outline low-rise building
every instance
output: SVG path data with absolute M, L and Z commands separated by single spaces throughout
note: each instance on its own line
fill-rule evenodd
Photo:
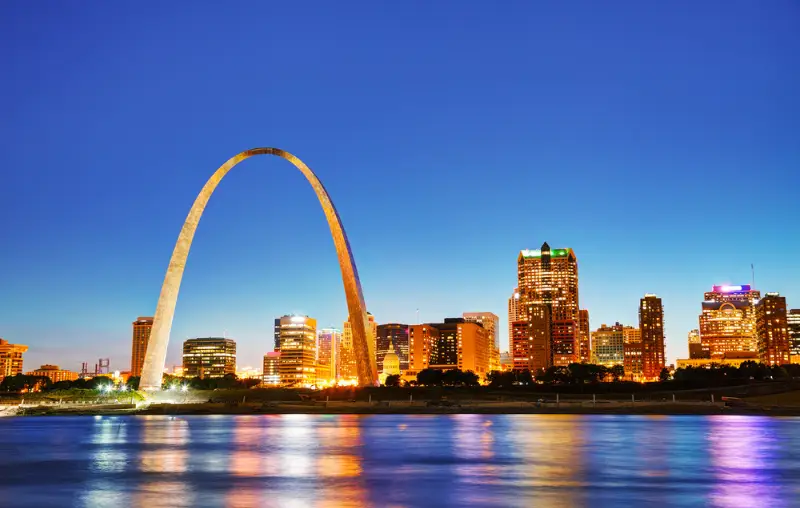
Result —
M 44 377 L 48 377 L 53 384 L 61 381 L 73 381 L 78 379 L 80 373 L 67 370 L 60 369 L 59 366 L 46 364 L 35 370 L 28 372 L 26 375 Z

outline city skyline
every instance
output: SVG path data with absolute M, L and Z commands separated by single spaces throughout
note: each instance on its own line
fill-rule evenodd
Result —
M 686 334 L 698 326 L 699 300 L 712 286 L 752 284 L 751 263 L 755 264 L 755 289 L 785 296 L 788 308 L 800 308 L 800 244 L 796 225 L 800 159 L 794 147 L 800 114 L 799 73 L 792 60 L 800 45 L 789 21 L 797 11 L 780 6 L 696 5 L 677 18 L 667 6 L 600 6 L 515 6 L 496 13 L 465 4 L 461 24 L 446 24 L 451 14 L 444 6 L 409 7 L 341 6 L 337 26 L 329 24 L 330 6 L 311 13 L 295 7 L 235 6 L 221 14 L 197 5 L 186 27 L 184 9 L 169 5 L 146 15 L 121 5 L 100 5 L 91 10 L 63 4 L 41 11 L 21 4 L 9 6 L 0 24 L 19 50 L 0 55 L 0 63 L 16 77 L 0 85 L 9 102 L 0 162 L 12 175 L 0 189 L 5 248 L 0 256 L 0 338 L 27 346 L 26 368 L 49 364 L 76 371 L 81 363 L 111 357 L 113 369 L 126 369 L 131 358 L 130 323 L 138 316 L 153 316 L 168 254 L 189 204 L 208 175 L 231 154 L 252 146 L 275 145 L 297 152 L 316 171 L 335 200 L 355 253 L 368 309 L 380 324 L 430 322 L 477 309 L 499 315 L 501 351 L 508 351 L 507 302 L 516 281 L 514 257 L 543 243 L 574 248 L 580 262 L 580 307 L 589 311 L 591 330 L 605 322 L 636 326 L 639 298 L 650 292 L 663 298 L 667 364 L 688 356 Z M 175 316 L 166 365 L 180 364 L 180 344 L 189 337 L 234 336 L 243 363 L 258 366 L 271 344 L 274 318 L 288 313 L 315 315 L 320 326 L 340 328 L 347 318 L 334 249 L 312 193 L 276 159 L 243 162 L 241 174 L 221 184 L 198 231 Z M 181 34 L 214 21 L 219 37 L 183 45 Z M 266 33 L 253 21 L 260 15 L 281 15 L 286 21 Z M 406 15 L 418 20 L 418 38 L 403 45 Z M 295 73 L 249 64 L 255 60 L 291 62 Z M 511 78 L 500 83 L 478 62 L 486 59 Z M 290 27 L 302 23 L 314 37 L 300 42 Z M 122 29 L 102 21 L 121 16 L 132 21 Z M 539 192 L 571 183 L 568 193 Z

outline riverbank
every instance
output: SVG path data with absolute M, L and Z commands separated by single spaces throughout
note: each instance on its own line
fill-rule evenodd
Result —
M 800 406 L 776 406 L 753 404 L 737 407 L 726 407 L 723 403 L 700 402 L 618 402 L 614 401 L 571 403 L 485 402 L 446 403 L 441 402 L 400 402 L 380 403 L 358 402 L 297 402 L 258 404 L 193 403 L 183 404 L 168 404 L 160 403 L 137 405 L 124 404 L 91 406 L 28 406 L 17 409 L 16 416 L 60 416 L 81 415 L 85 416 L 146 415 L 219 415 L 346 414 L 362 415 L 395 414 L 433 415 L 442 414 L 566 414 L 659 415 L 712 415 L 725 414 L 748 415 L 800 416 Z

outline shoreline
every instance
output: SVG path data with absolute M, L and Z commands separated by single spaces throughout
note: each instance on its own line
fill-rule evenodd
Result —
M 467 403 L 449 406 L 431 405 L 421 402 L 416 403 L 398 402 L 394 404 L 344 403 L 287 403 L 256 404 L 193 403 L 179 404 L 150 404 L 137 407 L 129 404 L 102 405 L 88 407 L 34 405 L 18 408 L 14 414 L 10 414 L 9 408 L 5 408 L 5 417 L 54 416 L 135 416 L 162 415 L 166 416 L 217 415 L 273 415 L 296 414 L 323 415 L 402 415 L 507 414 L 578 415 L 651 415 L 656 416 L 689 415 L 705 416 L 722 414 L 764 416 L 800 416 L 800 407 L 789 407 L 753 405 L 738 407 L 727 407 L 720 403 L 673 403 L 669 402 L 655 403 L 642 402 L 632 403 L 577 404 L 572 403 L 549 404 L 538 406 L 531 403 Z

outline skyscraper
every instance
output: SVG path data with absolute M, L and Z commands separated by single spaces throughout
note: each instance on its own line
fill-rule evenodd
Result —
M 591 343 L 591 336 L 589 318 L 589 311 L 585 309 L 581 309 L 578 314 L 579 334 L 579 359 L 581 363 L 590 363 L 592 358 Z
M 500 357 L 499 317 L 491 312 L 466 312 L 461 315 L 466 321 L 478 323 L 482 325 L 487 336 L 487 344 L 489 348 L 489 370 L 500 370 Z
M 755 305 L 760 298 L 760 292 L 752 289 L 749 285 L 726 286 L 713 286 L 712 291 L 704 294 L 705 300 L 702 304 L 702 313 L 699 317 L 700 331 L 702 347 L 710 359 L 723 359 L 727 353 L 737 353 L 746 352 L 757 353 L 757 340 L 755 318 Z
M 689 353 L 689 359 L 705 359 L 710 358 L 709 351 L 703 349 L 700 332 L 697 328 L 689 332 L 687 337 Z
M 344 322 L 341 346 L 339 350 L 339 379 L 347 381 L 352 381 L 357 380 L 357 372 L 353 338 L 351 326 L 349 320 Z M 376 347 L 377 324 L 372 314 L 368 313 L 367 331 L 369 335 L 368 339 L 372 340 L 373 343 Z
M 782 365 L 790 363 L 790 346 L 787 322 L 787 310 L 785 298 L 776 293 L 767 293 L 756 305 L 756 326 L 758 341 L 758 355 L 761 362 L 770 365 Z
M 525 319 L 512 322 L 512 335 L 510 340 L 512 364 L 513 370 L 518 371 L 528 370 L 534 375 L 540 370 L 547 369 L 551 364 L 551 352 L 549 307 L 544 304 L 531 304 L 527 306 Z
M 154 318 L 152 317 L 139 317 L 132 324 L 133 331 L 132 338 L 131 376 L 141 376 L 141 373 L 145 357 Z
M 280 346 L 279 372 L 281 385 L 289 387 L 308 387 L 316 384 L 317 346 L 316 325 L 316 320 L 307 316 L 285 315 L 278 319 Z
M 334 328 L 325 328 L 318 331 L 317 344 L 317 365 L 320 370 L 317 374 L 318 381 L 325 380 L 337 380 L 338 362 L 337 354 L 342 337 L 342 332 Z
M 579 325 L 578 273 L 577 259 L 572 249 L 553 249 L 545 242 L 539 250 L 522 250 L 518 257 L 518 287 L 520 294 L 520 301 L 517 306 L 518 321 L 528 319 L 531 305 L 542 304 L 547 305 L 550 322 L 546 331 L 550 342 L 550 354 L 549 365 L 567 365 L 580 360 Z
M 509 347 L 511 343 L 511 339 L 513 335 L 512 328 L 512 324 L 520 319 L 518 316 L 517 310 L 520 297 L 519 289 L 515 288 L 508 302 L 508 331 Z
M 213 338 L 198 338 L 186 340 L 183 344 L 183 372 L 185 377 L 199 377 L 203 378 L 222 377 L 227 374 L 236 374 L 236 343 L 233 339 L 211 337 Z
M 379 372 L 383 372 L 383 358 L 393 347 L 394 353 L 398 358 L 401 372 L 409 369 L 409 328 L 407 324 L 389 323 L 376 326 L 376 358 Z
M 787 325 L 790 344 L 790 360 L 793 363 L 800 363 L 800 309 L 790 309 L 787 314 Z
M 28 349 L 28 345 L 12 344 L 0 337 L 0 381 L 9 376 L 14 376 L 23 372 L 23 355 Z
M 653 381 L 658 380 L 661 372 L 665 365 L 664 313 L 662 300 L 657 295 L 647 294 L 640 300 L 639 313 L 639 328 L 641 332 L 642 354 L 642 373 L 644 381 Z
M 443 323 L 429 323 L 409 326 L 409 345 L 410 371 L 416 373 L 426 368 L 431 368 L 443 370 L 458 369 L 471 371 L 483 378 L 489 371 L 488 338 L 482 325 L 476 322 L 469 322 L 462 318 L 446 318 Z

